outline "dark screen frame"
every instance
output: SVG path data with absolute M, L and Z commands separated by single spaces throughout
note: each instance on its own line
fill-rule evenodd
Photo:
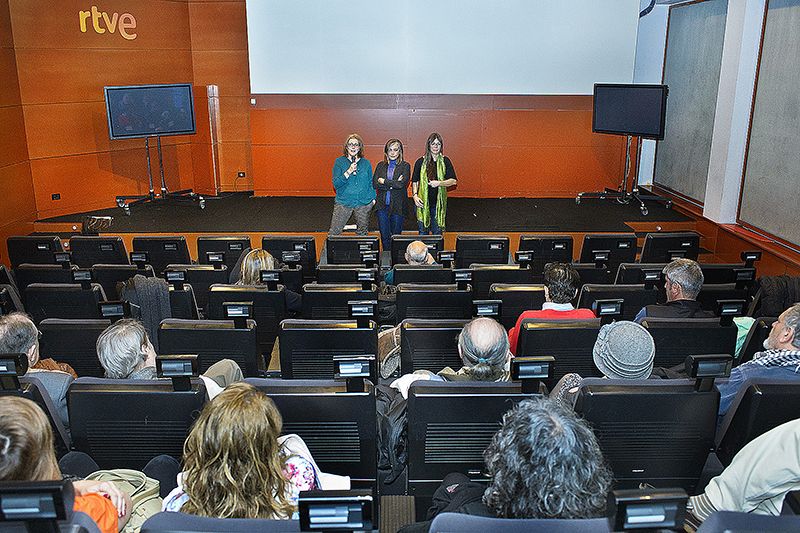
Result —
M 663 84 L 625 84 L 603 83 L 596 83 L 593 90 L 592 113 L 592 131 L 596 133 L 600 133 L 637 136 L 646 139 L 663 140 L 665 135 L 666 109 L 668 93 L 668 86 Z M 660 126 L 658 134 L 654 135 L 650 132 L 623 131 L 617 130 L 601 129 L 597 127 L 597 92 L 598 88 L 626 89 L 632 91 L 643 89 L 648 89 L 660 88 L 662 91 L 660 115 Z
M 193 88 L 193 83 L 177 83 L 173 84 L 155 84 L 141 85 L 119 86 L 104 86 L 104 98 L 106 109 L 107 120 L 109 136 L 112 140 L 182 135 L 196 134 L 196 116 L 194 107 Z M 116 134 L 113 125 L 111 107 L 108 93 L 120 90 L 137 90 L 146 91 L 152 89 L 162 89 L 164 88 L 184 88 L 188 90 L 191 116 L 191 130 L 177 130 L 154 133 Z

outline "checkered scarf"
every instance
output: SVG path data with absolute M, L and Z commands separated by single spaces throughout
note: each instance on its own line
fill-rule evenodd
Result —
M 766 350 L 768 351 L 757 352 L 750 363 L 766 367 L 795 367 L 793 372 L 800 373 L 800 350 Z

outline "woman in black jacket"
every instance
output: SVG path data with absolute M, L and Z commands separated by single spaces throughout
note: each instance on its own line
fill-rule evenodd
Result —
M 407 190 L 411 172 L 410 165 L 403 158 L 403 145 L 399 139 L 391 139 L 385 144 L 384 153 L 384 160 L 376 165 L 373 175 L 373 185 L 377 192 L 376 205 L 376 211 L 383 249 L 389 251 L 391 244 L 391 236 L 402 232 L 404 219 L 408 197 Z

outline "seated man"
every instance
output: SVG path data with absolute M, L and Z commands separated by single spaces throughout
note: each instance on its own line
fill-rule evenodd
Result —
M 749 379 L 756 377 L 765 377 L 777 379 L 800 380 L 800 335 L 797 330 L 800 325 L 800 303 L 796 303 L 783 312 L 773 324 L 769 336 L 764 342 L 765 351 L 755 353 L 753 359 L 732 369 L 730 377 L 726 379 L 719 379 L 715 381 L 720 393 L 719 420 L 723 418 L 730 408 L 735 397 Z
M 407 247 L 405 254 L 405 258 L 408 264 L 413 265 L 427 265 L 436 264 L 433 256 L 429 253 L 427 245 L 421 241 L 417 240 L 410 243 Z M 394 268 L 385 274 L 384 279 L 385 283 L 389 285 L 394 285 Z
M 97 339 L 97 351 L 100 362 L 104 369 L 106 378 L 119 379 L 137 379 L 146 380 L 157 379 L 156 359 L 157 355 L 144 327 L 140 322 L 134 319 L 122 319 L 109 326 Z M 204 381 L 209 399 L 212 399 L 231 383 L 243 380 L 243 375 L 239 366 L 231 359 L 224 359 L 215 363 L 200 377 Z
M 541 310 L 529 310 L 522 313 L 518 318 L 515 326 L 509 330 L 509 337 L 511 353 L 515 355 L 521 324 L 524 319 L 533 318 L 552 320 L 560 320 L 591 319 L 595 318 L 594 312 L 588 309 L 575 309 L 571 303 L 576 297 L 580 282 L 579 274 L 572 266 L 566 263 L 553 262 L 546 265 L 544 271 L 544 285 L 545 301 Z
M 730 511 L 780 516 L 784 497 L 791 491 L 800 490 L 800 420 L 794 420 L 783 424 L 761 435 L 749 443 L 736 454 L 731 463 L 719 476 L 713 478 L 706 487 L 704 493 L 690 497 L 687 507 L 686 531 L 693 531 L 715 511 Z
M 649 305 L 641 309 L 634 319 L 635 322 L 640 323 L 647 317 L 660 318 L 707 318 L 715 317 L 713 313 L 702 309 L 696 299 L 703 285 L 704 277 L 701 269 L 698 263 L 690 259 L 678 258 L 666 265 L 663 270 L 665 279 L 666 303 Z
M 419 370 L 411 374 L 404 375 L 392 382 L 391 387 L 396 389 L 402 394 L 403 398 L 407 398 L 409 386 L 415 381 L 420 380 L 457 381 L 510 381 L 510 356 L 508 338 L 504 329 L 499 323 L 490 318 L 483 317 L 474 319 L 465 325 L 458 337 L 458 349 L 463 365 L 457 372 L 447 366 L 436 374 L 426 370 Z
M 39 360 L 39 337 L 40 333 L 35 325 L 25 313 L 15 312 L 4 316 L 0 317 L 0 353 L 26 353 L 28 360 L 28 370 L 25 376 L 31 376 L 39 381 L 50 398 L 65 428 L 69 427 L 66 395 L 73 378 L 70 374 L 56 370 L 41 370 L 33 368 Z
M 502 425 L 484 454 L 488 474 L 491 478 L 488 485 L 472 482 L 462 473 L 449 474 L 433 495 L 433 505 L 428 511 L 428 521 L 443 512 L 451 512 L 503 518 L 549 518 L 572 519 L 600 518 L 605 516 L 607 494 L 611 488 L 612 474 L 605 464 L 596 438 L 589 427 L 572 410 L 545 398 L 523 400 L 504 416 Z M 409 525 L 401 529 L 401 533 L 428 532 L 430 522 Z

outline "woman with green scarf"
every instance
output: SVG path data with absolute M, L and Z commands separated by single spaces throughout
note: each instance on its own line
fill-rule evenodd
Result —
M 457 181 L 454 168 L 449 158 L 443 155 L 443 143 L 441 135 L 434 132 L 427 138 L 426 151 L 424 156 L 418 159 L 415 163 L 412 175 L 412 188 L 420 234 L 442 234 L 446 227 L 447 188 L 456 185 Z

